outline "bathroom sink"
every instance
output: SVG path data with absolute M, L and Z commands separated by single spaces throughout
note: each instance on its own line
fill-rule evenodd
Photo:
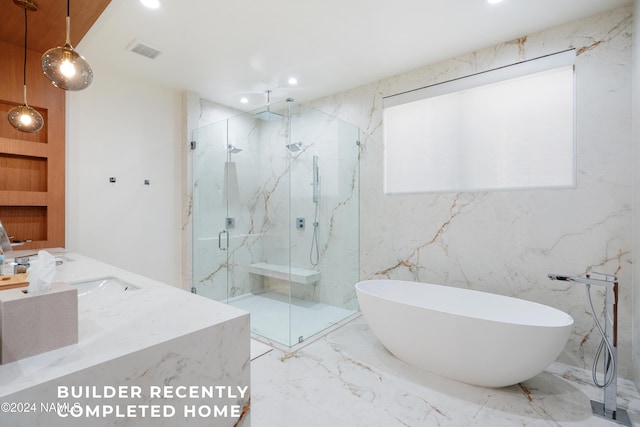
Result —
M 140 289 L 115 277 L 105 277 L 97 279 L 70 284 L 78 288 L 78 298 L 91 297 L 101 297 L 125 293 Z

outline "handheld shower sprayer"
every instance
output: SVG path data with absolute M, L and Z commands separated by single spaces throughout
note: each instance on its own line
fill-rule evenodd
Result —
M 603 389 L 604 399 L 603 403 L 591 401 L 592 413 L 596 416 L 617 422 L 617 423 L 631 427 L 630 418 L 625 410 L 617 408 L 617 316 L 618 282 L 616 276 L 607 274 L 593 273 L 603 278 L 593 278 L 591 274 L 585 277 L 553 274 L 548 274 L 548 278 L 552 280 L 568 281 L 586 285 L 587 298 L 595 324 L 602 337 L 595 356 L 592 371 L 593 381 L 596 386 Z M 592 285 L 605 287 L 605 306 L 604 329 L 599 321 L 592 303 L 590 288 Z M 597 368 L 602 352 L 605 347 L 603 381 L 599 381 L 597 377 Z
M 314 154 L 313 159 L 313 170 L 312 175 L 313 197 L 313 202 L 317 204 L 319 200 L 319 175 L 318 156 Z

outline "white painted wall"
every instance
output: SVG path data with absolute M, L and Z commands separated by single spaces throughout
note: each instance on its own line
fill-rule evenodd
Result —
M 147 81 L 134 80 L 100 62 L 100 52 L 93 50 L 90 32 L 77 49 L 91 62 L 95 76 L 92 85 L 84 91 L 67 93 L 67 186 L 66 247 L 83 254 L 175 286 L 180 286 L 181 251 L 181 153 L 182 93 L 178 91 L 162 87 Z M 109 183 L 109 177 L 116 177 L 116 184 Z M 150 180 L 150 185 L 144 185 L 144 179 Z

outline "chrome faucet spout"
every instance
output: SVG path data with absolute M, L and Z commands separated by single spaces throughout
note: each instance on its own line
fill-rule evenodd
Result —
M 549 273 L 548 276 L 551 280 L 568 281 L 579 283 L 587 285 L 594 285 L 603 286 L 607 288 L 610 287 L 612 288 L 617 281 L 616 276 L 608 274 L 594 272 L 591 274 L 596 274 L 602 276 L 602 279 L 594 278 L 589 275 L 585 277 L 580 276 L 576 276 L 562 275 Z
M 9 236 L 1 221 L 0 222 L 0 245 L 3 251 L 7 252 L 12 250 L 12 246 L 10 241 Z

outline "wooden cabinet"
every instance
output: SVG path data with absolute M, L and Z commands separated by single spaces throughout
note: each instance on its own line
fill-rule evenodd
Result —
M 30 106 L 38 110 L 46 123 L 39 133 L 25 133 L 17 131 L 8 123 L 7 114 L 10 109 L 23 102 L 23 85 L 22 72 L 24 49 L 18 46 L 0 41 L 0 128 L 0 219 L 13 241 L 31 241 L 15 249 L 32 249 L 46 247 L 65 247 L 65 92 L 53 86 L 42 73 L 40 67 L 40 53 L 29 51 L 27 61 L 27 100 Z

